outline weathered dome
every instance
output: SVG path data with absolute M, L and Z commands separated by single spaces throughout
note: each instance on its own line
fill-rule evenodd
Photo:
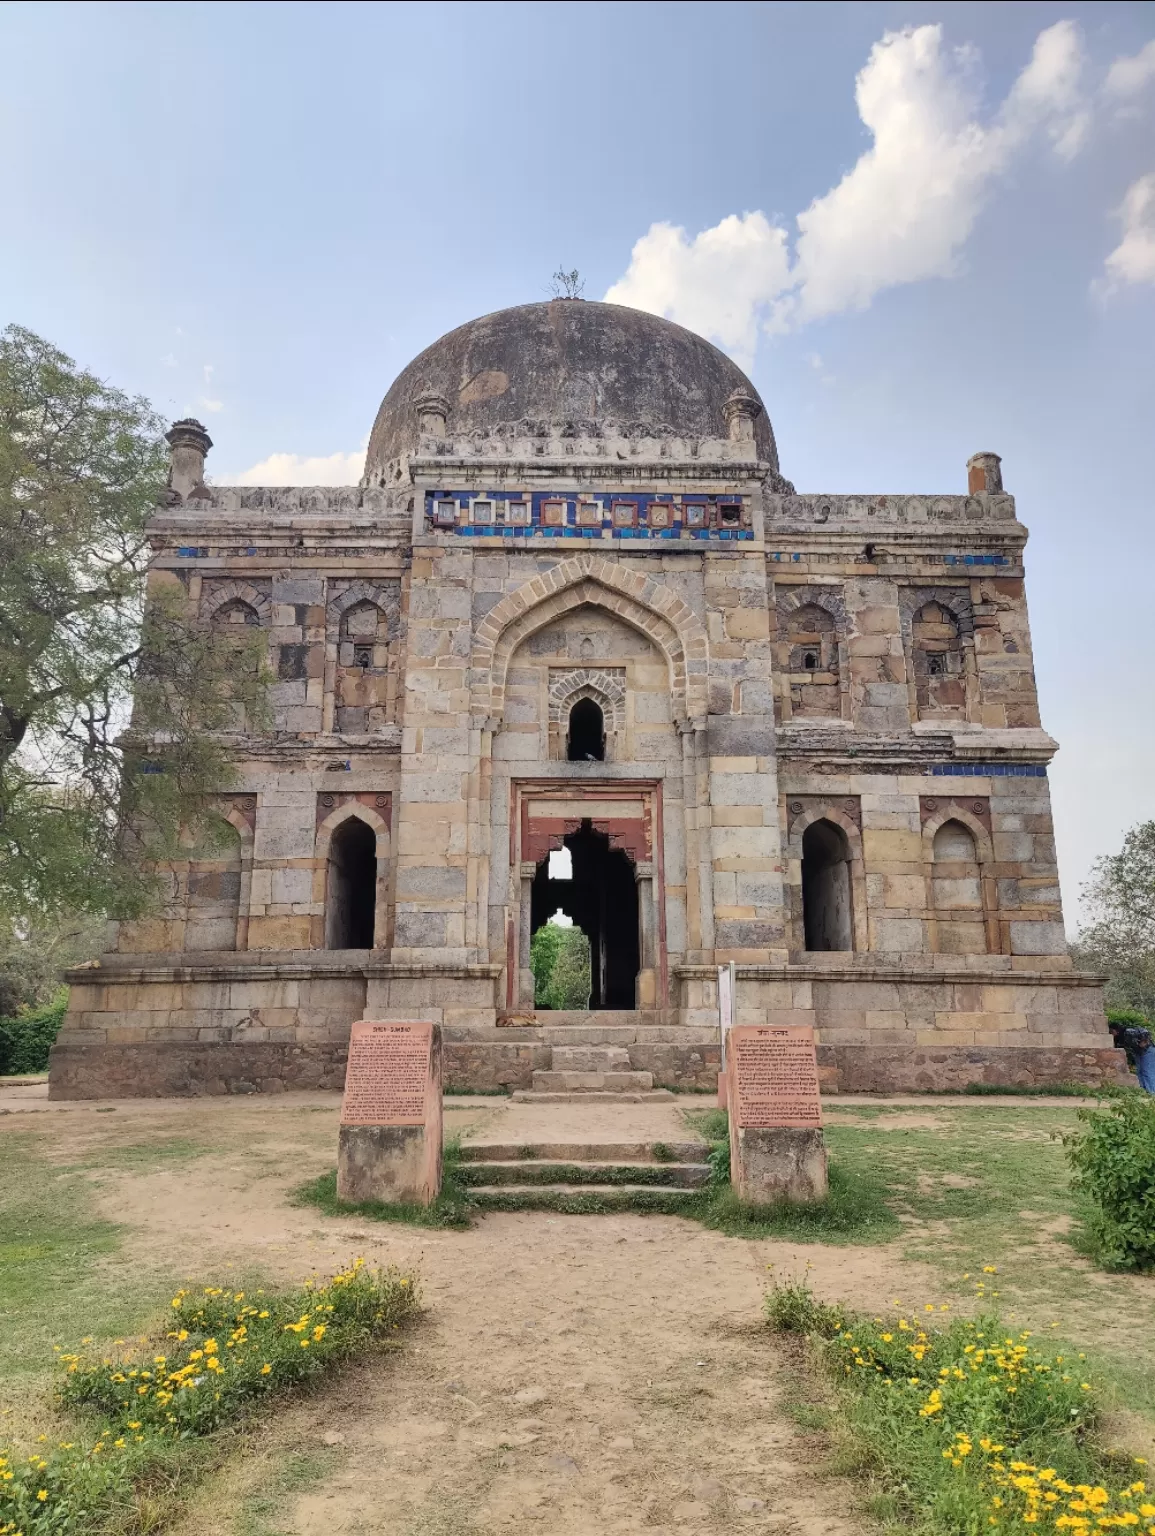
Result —
M 732 360 L 703 338 L 665 319 L 626 307 L 593 301 L 555 300 L 498 311 L 455 329 L 426 349 L 398 375 L 380 407 L 369 443 L 365 475 L 371 481 L 402 454 L 416 449 L 419 426 L 416 400 L 431 393 L 443 396 L 449 407 L 447 431 L 454 435 L 512 427 L 519 423 L 557 427 L 615 424 L 640 437 L 725 438 L 729 433 L 723 405 L 736 388 L 759 399 L 751 383 Z M 770 420 L 763 408 L 753 426 L 760 458 L 779 470 Z

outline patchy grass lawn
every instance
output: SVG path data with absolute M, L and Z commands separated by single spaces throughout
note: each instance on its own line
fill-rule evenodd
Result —
M 942 1294 L 995 1301 L 1012 1319 L 1039 1329 L 1058 1322 L 1060 1334 L 1086 1349 L 1093 1362 L 1116 1382 L 1122 1401 L 1155 1417 L 1155 1373 L 1151 1368 L 1151 1341 L 1155 1334 L 1155 1276 L 1107 1274 L 1086 1257 L 1081 1226 L 1088 1207 L 1072 1187 L 1060 1136 L 1077 1128 L 1076 1108 L 1036 1105 L 1028 1099 L 1009 1107 L 935 1106 L 920 1110 L 838 1106 L 827 1134 L 832 1159 L 850 1170 L 879 1177 L 887 1188 L 887 1204 L 906 1229 L 900 1243 L 903 1257 L 935 1266 L 942 1274 Z M 997 1275 L 983 1275 L 985 1265 L 995 1265 Z

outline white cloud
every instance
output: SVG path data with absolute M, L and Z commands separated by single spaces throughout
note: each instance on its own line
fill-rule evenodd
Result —
M 1155 172 L 1151 172 L 1135 181 L 1126 192 L 1119 213 L 1123 230 L 1121 243 L 1107 256 L 1105 263 L 1106 283 L 1099 285 L 1101 291 L 1109 292 L 1122 284 L 1155 283 Z
M 786 231 L 772 225 L 760 211 L 727 217 L 691 240 L 684 228 L 657 222 L 633 247 L 629 269 L 606 293 L 605 300 L 663 315 L 688 328 L 713 337 L 729 351 L 750 359 L 756 343 L 759 311 L 787 287 L 790 281 Z
M 1043 128 L 1060 158 L 1070 161 L 1082 146 L 1091 127 L 1092 111 L 1080 83 L 1085 61 L 1079 29 L 1073 21 L 1063 19 L 1038 35 L 1028 64 L 1019 75 L 1002 109 L 1001 120 L 1005 152 L 1013 149 L 1036 129 Z
M 1135 56 L 1123 56 L 1115 60 L 1109 69 L 1104 85 L 1104 94 L 1109 98 L 1120 102 L 1136 96 L 1155 80 L 1155 39 L 1151 39 Z
M 364 468 L 367 444 L 351 453 L 338 452 L 327 456 L 305 457 L 289 453 L 275 453 L 243 472 L 222 478 L 222 484 L 270 486 L 329 486 L 352 485 L 360 481 Z
M 198 402 L 201 409 L 214 414 L 224 410 L 224 402 L 213 398 L 201 397 Z
M 752 355 L 761 322 L 774 331 L 868 304 L 886 287 L 950 275 L 994 182 L 1036 133 L 1046 133 L 1056 154 L 1067 160 L 1078 150 L 1090 124 L 1090 109 L 1081 86 L 1083 46 L 1075 23 L 1064 20 L 1039 33 L 1029 60 L 997 113 L 982 121 L 975 49 L 946 47 L 940 24 L 887 33 L 874 47 L 855 84 L 858 111 L 874 142 L 835 186 L 799 214 L 793 264 L 786 233 L 758 212 L 730 216 L 694 237 L 667 223 L 656 223 L 634 246 L 628 271 L 606 294 L 607 300 L 651 310 L 712 336 L 743 361 Z

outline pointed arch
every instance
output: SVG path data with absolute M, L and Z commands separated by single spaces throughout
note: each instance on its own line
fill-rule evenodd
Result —
M 203 598 L 201 606 L 201 620 L 209 624 L 218 612 L 232 604 L 243 603 L 254 611 L 262 628 L 269 626 L 271 615 L 271 605 L 268 595 L 247 582 L 237 581 L 228 581 L 212 588 Z
M 709 647 L 706 632 L 688 605 L 667 587 L 601 556 L 581 555 L 540 574 L 496 604 L 477 627 L 473 652 L 474 704 L 478 714 L 499 722 L 503 717 L 506 674 L 513 651 L 527 637 L 577 607 L 602 606 L 645 635 L 663 653 L 668 665 L 676 718 L 704 719 L 706 712 L 706 687 Z
M 375 948 L 387 947 L 387 922 L 389 911 L 389 880 L 391 841 L 389 820 L 363 800 L 350 798 L 339 804 L 317 823 L 314 850 L 313 897 L 316 911 L 320 914 L 314 941 L 317 947 L 328 947 L 331 888 L 331 865 L 334 835 L 351 820 L 358 820 L 375 835 L 376 869 L 373 929 Z

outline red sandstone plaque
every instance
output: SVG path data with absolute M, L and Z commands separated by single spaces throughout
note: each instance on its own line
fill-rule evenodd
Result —
M 730 1079 L 730 1108 L 738 1127 L 746 1129 L 775 1128 L 821 1128 L 822 1120 L 813 1029 L 806 1026 L 737 1026 L 727 1033 L 727 1054 Z
M 342 1125 L 423 1125 L 427 1118 L 427 1096 L 431 1075 L 430 1063 L 433 1029 L 431 1022 L 361 1021 L 352 1024 L 341 1118 Z

